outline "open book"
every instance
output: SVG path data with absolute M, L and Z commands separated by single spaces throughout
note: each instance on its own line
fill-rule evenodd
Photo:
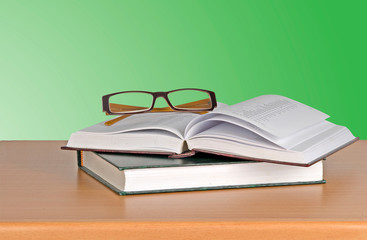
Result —
M 178 112 L 170 113 L 149 113 L 133 115 L 111 126 L 105 126 L 103 122 L 73 133 L 64 149 L 97 151 L 102 152 L 122 152 L 167 154 L 179 157 L 196 154 L 194 152 L 203 152 L 239 158 L 304 166 L 308 166 L 357 140 L 346 127 L 336 125 L 326 120 L 329 116 L 317 110 L 298 102 L 282 96 L 274 95 L 264 95 L 230 106 L 222 104 L 215 111 L 202 115 Z

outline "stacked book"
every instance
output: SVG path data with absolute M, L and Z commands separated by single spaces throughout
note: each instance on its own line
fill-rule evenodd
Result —
M 147 193 L 217 189 L 324 183 L 322 159 L 358 140 L 346 127 L 336 125 L 326 120 L 329 116 L 315 109 L 285 97 L 276 95 L 265 95 L 230 106 L 222 104 L 215 110 L 203 115 L 185 112 L 136 114 L 122 120 L 109 127 L 102 122 L 73 133 L 64 149 L 78 151 L 78 167 L 120 195 Z

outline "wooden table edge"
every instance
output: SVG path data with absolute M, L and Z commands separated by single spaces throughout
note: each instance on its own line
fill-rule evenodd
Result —
M 0 239 L 50 239 L 50 235 L 54 239 L 120 239 L 124 237 L 128 239 L 203 239 L 236 239 L 244 237 L 258 239 L 323 239 L 327 238 L 338 239 L 367 239 L 367 221 L 353 221 L 291 222 L 290 221 L 284 222 L 263 221 L 255 222 L 230 221 L 222 222 L 208 221 L 166 222 L 162 221 L 158 222 L 117 222 L 6 222 L 0 223 Z

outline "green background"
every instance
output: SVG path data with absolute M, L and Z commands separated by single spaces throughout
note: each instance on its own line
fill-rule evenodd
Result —
M 163 91 L 186 87 L 203 88 L 215 91 L 219 101 L 231 104 L 264 94 L 280 94 L 309 105 L 330 115 L 330 121 L 347 127 L 357 136 L 367 140 L 366 101 L 366 1 L 328 1 L 324 0 L 256 1 L 122 1 L 114 0 L 88 1 L 62 0 L 56 1 L 0 0 L 0 95 L 1 99 L 0 140 L 51 140 L 68 139 L 71 133 L 108 118 L 101 112 L 101 96 L 113 92 L 131 90 Z

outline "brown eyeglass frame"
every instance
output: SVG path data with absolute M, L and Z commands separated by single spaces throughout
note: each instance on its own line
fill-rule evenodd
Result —
M 176 111 L 185 112 L 195 112 L 210 111 L 214 109 L 217 105 L 215 94 L 214 92 L 208 90 L 191 88 L 185 88 L 181 89 L 178 89 L 165 92 L 159 92 L 137 91 L 126 91 L 118 92 L 102 96 L 103 112 L 104 112 L 108 115 L 124 115 L 145 113 L 153 110 L 156 99 L 160 97 L 164 98 L 170 108 Z M 109 100 L 110 97 L 118 94 L 127 93 L 144 93 L 152 95 L 153 99 L 152 104 L 149 109 L 146 109 L 142 111 L 135 111 L 123 113 L 119 113 L 113 112 L 110 111 Z M 210 108 L 196 109 L 183 109 L 174 107 L 170 101 L 168 97 L 170 93 L 178 91 L 182 91 L 183 90 L 192 90 L 204 92 L 208 94 L 210 98 L 212 105 Z M 159 111 L 159 108 L 156 109 Z

